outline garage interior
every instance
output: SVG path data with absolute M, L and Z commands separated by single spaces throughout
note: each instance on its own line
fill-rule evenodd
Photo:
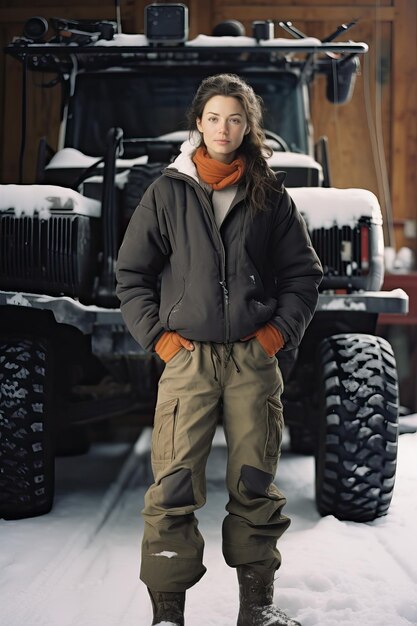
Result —
M 316 137 L 328 136 L 332 186 L 365 188 L 376 194 L 382 207 L 387 262 L 384 289 L 404 288 L 410 298 L 409 313 L 405 316 L 382 315 L 380 319 L 380 333 L 392 343 L 397 359 L 402 405 L 413 411 L 417 410 L 416 376 L 417 370 L 417 282 L 416 262 L 417 220 L 415 201 L 417 194 L 417 24 L 417 6 L 415 0 L 310 0 L 282 0 L 274 2 L 235 0 L 187 0 L 190 22 L 189 40 L 200 34 L 210 34 L 216 24 L 225 20 L 240 20 L 248 35 L 252 34 L 252 22 L 256 20 L 274 20 L 275 37 L 292 37 L 279 26 L 280 21 L 290 20 L 295 27 L 309 36 L 322 39 L 342 24 L 356 22 L 346 38 L 369 44 L 369 53 L 363 58 L 352 99 L 348 105 L 332 105 L 323 98 L 324 77 L 319 77 L 312 86 L 312 118 Z M 42 136 L 55 151 L 58 141 L 60 113 L 60 85 L 52 82 L 47 74 L 28 72 L 26 97 L 24 158 L 20 163 L 22 114 L 22 65 L 3 52 L 4 46 L 22 33 L 27 20 L 35 15 L 48 19 L 53 16 L 77 20 L 115 20 L 119 14 L 123 33 L 144 33 L 144 0 L 122 0 L 115 2 L 96 0 L 72 3 L 44 0 L 35 4 L 27 0 L 1 0 L 0 7 L 0 177 L 2 183 L 22 182 L 29 184 L 36 182 L 36 166 L 39 141 Z M 49 83 L 49 88 L 41 89 L 37 85 Z

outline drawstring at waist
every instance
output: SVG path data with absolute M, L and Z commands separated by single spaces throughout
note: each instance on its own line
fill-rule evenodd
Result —
M 234 343 L 228 343 L 230 344 L 225 344 L 225 360 L 224 367 L 226 368 L 230 360 L 232 360 L 235 367 L 237 373 L 240 373 L 240 370 L 233 354 L 233 351 Z
M 225 369 L 231 360 L 235 367 L 236 372 L 240 373 L 240 369 L 233 354 L 234 343 L 227 343 L 223 344 L 224 348 L 224 360 L 223 365 Z M 218 383 L 218 379 L 215 360 L 221 363 L 221 358 L 218 352 L 216 345 L 220 345 L 218 344 L 210 343 L 211 358 L 214 374 L 214 380 Z

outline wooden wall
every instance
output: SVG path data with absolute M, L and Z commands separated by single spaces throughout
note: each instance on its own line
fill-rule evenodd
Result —
M 249 35 L 252 21 L 256 19 L 290 20 L 301 30 L 312 36 L 323 37 L 343 23 L 358 19 L 358 23 L 349 33 L 349 38 L 369 43 L 370 52 L 362 62 L 361 73 L 357 79 L 354 95 L 350 104 L 334 106 L 326 101 L 324 81 L 318 80 L 312 91 L 313 121 L 316 136 L 325 135 L 329 136 L 333 184 L 342 187 L 351 186 L 368 188 L 376 193 L 383 208 L 385 219 L 386 242 L 397 246 L 408 245 L 417 252 L 416 234 L 417 162 L 417 0 L 277 0 L 269 2 L 262 0 L 184 0 L 190 10 L 190 38 L 200 33 L 210 34 L 213 25 L 222 20 L 234 18 L 244 23 Z M 33 15 L 99 19 L 114 19 L 114 0 L 74 0 L 71 7 L 65 0 L 40 0 L 36 4 L 28 0 L 0 0 L 0 45 L 1 49 L 15 35 L 21 34 L 24 22 Z M 0 181 L 16 182 L 18 178 L 21 102 L 21 68 L 17 62 L 0 54 Z M 33 182 L 39 136 L 46 135 L 50 144 L 56 147 L 59 124 L 59 86 L 43 89 L 36 88 L 36 83 L 44 82 L 51 78 L 39 74 L 30 76 L 28 94 L 27 146 L 24 167 L 24 182 Z M 143 32 L 143 9 L 147 0 L 121 0 L 123 31 L 130 33 Z M 276 36 L 289 36 L 277 26 Z M 391 214 L 393 218 L 392 228 L 389 228 Z

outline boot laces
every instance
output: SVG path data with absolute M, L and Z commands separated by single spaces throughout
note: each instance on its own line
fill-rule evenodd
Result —
M 244 595 L 242 599 L 241 606 L 244 610 L 249 611 L 255 624 L 261 624 L 275 626 L 300 626 L 299 622 L 289 618 L 287 614 L 273 604 L 274 579 L 270 581 L 266 582 L 254 572 L 247 572 L 245 576 L 246 579 L 241 586 Z

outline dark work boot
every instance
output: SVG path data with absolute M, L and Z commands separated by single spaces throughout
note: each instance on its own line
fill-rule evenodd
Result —
M 153 617 L 152 626 L 156 626 L 160 624 L 176 626 L 184 626 L 184 618 L 185 592 L 163 592 L 153 591 L 148 588 L 148 590 L 152 603 L 154 616 Z
M 248 565 L 237 566 L 237 572 L 239 584 L 240 600 L 240 609 L 238 619 L 237 626 L 301 626 L 300 623 L 290 618 L 273 604 L 273 597 L 274 569 L 266 569 L 261 574 L 259 568 L 252 567 Z

